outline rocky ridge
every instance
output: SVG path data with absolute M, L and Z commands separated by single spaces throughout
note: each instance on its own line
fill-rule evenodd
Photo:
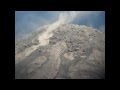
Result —
M 15 43 L 15 78 L 20 79 L 100 79 L 105 78 L 105 33 L 103 33 L 93 28 L 82 25 L 66 24 L 62 25 L 52 32 L 53 36 L 49 38 L 49 44 L 44 46 L 39 46 L 38 36 L 45 32 L 46 28 L 42 28 L 42 29 L 32 33 L 28 37 L 23 39 L 18 42 Z

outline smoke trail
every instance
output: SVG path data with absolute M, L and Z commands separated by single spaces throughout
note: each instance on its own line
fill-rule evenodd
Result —
M 77 16 L 77 14 L 78 16 L 80 12 L 74 11 L 65 11 L 61 13 L 60 13 L 58 21 L 62 20 L 64 24 L 65 23 L 69 23 L 74 20 Z

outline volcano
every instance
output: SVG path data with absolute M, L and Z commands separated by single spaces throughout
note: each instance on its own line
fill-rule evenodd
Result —
M 35 31 L 18 41 L 16 39 L 15 44 L 15 79 L 104 79 L 105 77 L 105 33 L 91 27 L 85 26 L 86 25 L 66 24 L 62 24 L 58 27 L 54 28 L 54 30 L 49 29 L 50 25 L 42 27 L 38 30 Z

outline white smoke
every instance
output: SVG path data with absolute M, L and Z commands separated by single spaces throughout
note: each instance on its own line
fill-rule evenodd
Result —
M 60 14 L 58 20 L 59 21 L 63 21 L 63 23 L 69 23 L 75 19 L 79 13 L 80 12 L 74 11 L 65 11 L 61 13 Z

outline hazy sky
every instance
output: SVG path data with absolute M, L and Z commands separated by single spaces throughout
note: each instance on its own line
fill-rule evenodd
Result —
M 56 21 L 59 19 L 57 18 L 64 19 L 65 23 L 70 23 L 74 24 L 85 25 L 93 27 L 104 31 L 105 25 L 105 12 L 103 11 L 71 11 L 73 12 L 65 11 L 16 11 L 15 14 L 15 36 L 16 38 L 20 38 L 24 36 L 25 34 L 29 33 L 34 30 L 35 30 L 41 26 L 49 24 L 51 24 Z

